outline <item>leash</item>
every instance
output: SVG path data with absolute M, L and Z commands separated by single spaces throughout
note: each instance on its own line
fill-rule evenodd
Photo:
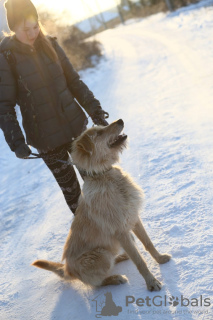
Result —
M 26 159 L 24 160 L 33 159 L 46 159 L 44 158 L 48 159 L 48 157 L 49 156 L 45 155 L 34 153 L 31 152 L 31 155 L 33 155 L 23 159 Z M 69 165 L 73 166 L 74 164 L 71 159 L 71 157 L 69 153 L 68 152 L 69 160 L 70 161 L 67 161 L 56 159 L 57 162 L 59 162 Z M 104 121 L 106 122 L 105 125 L 109 125 L 108 124 L 105 119 L 107 119 L 109 117 L 109 113 L 102 110 L 101 109 L 101 113 L 103 113 L 104 117 Z M 11 53 L 9 50 L 7 54 L 7 59 L 11 58 Z M 94 121 L 95 119 L 95 121 L 98 119 L 94 118 L 92 119 L 94 123 L 93 126 L 97 125 L 96 124 Z M 88 116 L 87 119 L 90 117 L 92 116 Z M 6 57 L 6 52 L 5 55 Z
M 100 173 L 95 172 L 91 172 L 89 173 L 84 170 L 81 170 L 79 171 L 83 181 L 85 176 L 89 176 L 92 177 L 101 175 L 111 170 L 113 168 L 110 168 Z M 22 158 L 26 160 L 31 159 L 40 159 L 44 158 L 48 159 L 48 156 L 46 155 L 42 156 L 41 154 L 31 153 L 31 155 L 33 155 L 26 158 Z M 56 159 L 57 162 L 60 162 L 64 164 L 73 166 L 74 164 L 71 159 L 70 155 L 68 152 L 69 159 L 71 160 L 67 161 Z
M 27 160 L 30 159 L 41 159 L 46 158 L 47 160 L 48 156 L 44 155 L 46 156 L 42 156 L 41 154 L 32 153 L 30 154 L 34 156 L 30 156 L 26 158 L 23 158 Z M 69 154 L 70 153 L 68 153 L 70 161 L 67 161 L 56 159 L 57 162 L 59 162 L 69 165 L 73 166 L 73 161 L 72 163 L 71 158 Z
M 42 156 L 38 154 L 34 153 L 30 153 L 34 156 L 33 157 L 29 156 L 29 157 L 23 159 L 28 159 L 26 160 L 31 159 L 37 159 L 42 158 Z

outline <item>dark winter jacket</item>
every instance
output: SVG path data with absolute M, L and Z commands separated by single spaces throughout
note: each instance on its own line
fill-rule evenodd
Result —
M 57 42 L 55 38 L 49 37 L 58 56 L 58 60 L 54 62 L 43 52 L 39 36 L 34 43 L 34 48 L 17 40 L 15 36 L 4 37 L 0 45 L 0 126 L 4 133 L 6 140 L 12 151 L 21 143 L 25 141 L 23 134 L 16 117 L 15 107 L 16 103 L 20 106 L 27 143 L 32 146 L 42 151 L 47 151 L 69 142 L 81 133 L 87 121 L 86 116 L 79 104 L 86 110 L 89 115 L 100 109 L 100 102 L 94 96 L 87 86 L 83 83 L 62 49 Z M 11 50 L 13 58 L 15 58 L 15 76 L 13 70 L 2 52 Z

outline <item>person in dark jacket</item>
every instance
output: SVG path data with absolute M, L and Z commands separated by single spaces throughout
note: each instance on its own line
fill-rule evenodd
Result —
M 68 161 L 72 141 L 84 131 L 88 122 L 84 109 L 92 119 L 95 124 L 102 125 L 108 125 L 105 119 L 107 113 L 102 110 L 100 103 L 79 76 L 55 38 L 45 34 L 39 21 L 37 11 L 31 0 L 8 0 L 5 4 L 8 26 L 14 34 L 3 39 L 0 45 L 0 127 L 10 148 L 18 158 L 26 158 L 32 153 L 28 145 L 32 146 L 38 150 L 44 161 L 55 177 L 64 195 L 66 201 L 71 211 L 75 213 L 80 193 L 80 186 L 73 166 L 57 161 L 59 160 Z M 15 109 L 16 103 L 20 106 L 23 122 L 23 126 L 26 136 L 26 141 L 17 119 Z

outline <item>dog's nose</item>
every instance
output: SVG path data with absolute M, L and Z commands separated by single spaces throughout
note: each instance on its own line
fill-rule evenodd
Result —
M 123 127 L 124 123 L 122 119 L 121 120 L 120 118 L 117 122 L 117 124 L 122 125 Z

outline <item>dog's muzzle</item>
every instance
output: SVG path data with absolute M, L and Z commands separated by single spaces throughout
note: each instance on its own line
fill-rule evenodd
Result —
M 118 146 L 119 146 L 127 139 L 127 135 L 123 133 L 124 134 L 120 134 L 116 137 L 113 140 L 109 145 L 110 149 L 111 148 Z M 122 119 L 120 119 L 115 122 L 113 123 L 116 124 L 119 126 L 120 126 L 120 132 L 122 131 L 124 127 L 124 123 Z

